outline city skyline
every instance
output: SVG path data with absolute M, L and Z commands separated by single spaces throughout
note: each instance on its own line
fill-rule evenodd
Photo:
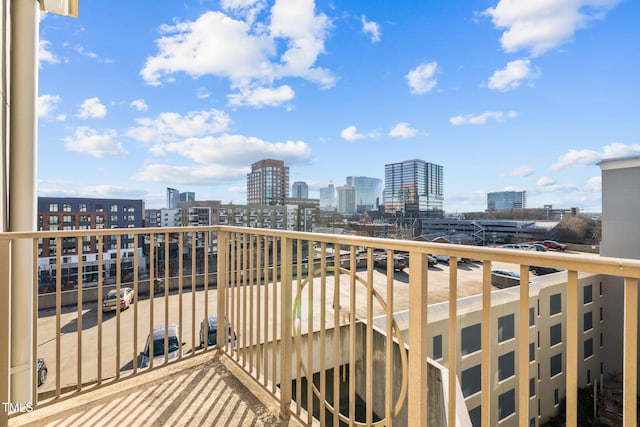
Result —
M 405 7 L 387 3 L 338 5 L 327 1 L 226 1 L 171 3 L 152 10 L 134 2 L 122 14 L 121 2 L 81 2 L 78 20 L 43 14 L 40 25 L 38 195 L 43 196 L 141 198 L 150 209 L 166 206 L 166 187 L 194 190 L 198 199 L 242 203 L 246 200 L 246 177 L 252 163 L 268 158 L 281 159 L 290 167 L 290 180 L 309 183 L 309 197 L 319 198 L 319 188 L 343 185 L 347 176 L 365 176 L 384 179 L 384 165 L 416 158 L 444 166 L 444 208 L 447 213 L 485 210 L 487 192 L 527 191 L 527 207 L 575 207 L 588 212 L 601 211 L 601 181 L 598 160 L 640 153 L 636 104 L 640 90 L 635 83 L 640 61 L 634 53 L 640 39 L 634 23 L 640 15 L 640 4 L 628 0 L 532 2 L 527 6 L 506 1 L 479 1 L 456 5 L 413 2 Z

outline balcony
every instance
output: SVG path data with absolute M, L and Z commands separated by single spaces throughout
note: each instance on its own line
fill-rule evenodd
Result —
M 204 227 L 4 233 L 0 237 L 0 401 L 9 403 L 0 410 L 0 426 L 73 420 L 90 422 L 102 414 L 151 423 L 162 413 L 165 420 L 214 420 L 236 426 L 256 419 L 268 424 L 287 423 L 331 425 L 485 425 L 540 425 L 559 412 L 559 401 L 565 399 L 567 425 L 578 426 L 578 390 L 606 378 L 608 387 L 616 386 L 613 376 L 599 376 L 606 350 L 611 354 L 614 340 L 603 336 L 609 318 L 602 315 L 606 297 L 624 289 L 620 304 L 620 343 L 622 423 L 636 426 L 638 281 L 640 261 L 576 254 L 546 253 L 418 242 L 217 226 L 211 226 L 202 234 L 203 246 L 197 250 L 196 236 Z M 20 321 L 12 323 L 9 294 L 11 249 L 25 246 L 36 255 L 39 240 L 96 237 L 99 246 L 113 236 L 119 246 L 124 236 L 135 232 L 133 271 L 123 272 L 124 259 L 117 250 L 115 268 L 106 265 L 98 253 L 97 283 L 86 283 L 81 273 L 69 287 L 63 274 L 55 274 L 54 293 L 37 293 L 44 277 L 36 259 L 25 274 L 33 278 L 32 298 L 21 305 L 11 304 Z M 30 400 L 19 400 L 10 390 L 21 374 L 10 363 L 12 335 L 31 339 Z M 177 351 L 170 353 L 168 331 L 159 342 L 163 350 L 143 368 L 144 345 L 156 326 L 178 325 Z M 134 296 L 130 306 L 116 304 L 115 313 L 103 313 L 100 302 L 110 289 L 133 288 Z M 519 285 L 500 289 L 492 285 L 492 270 L 510 266 L 519 276 Z M 393 263 L 375 269 L 376 257 L 402 255 L 409 266 L 396 272 Z M 38 388 L 36 358 L 46 359 L 49 378 Z M 209 344 L 204 319 L 217 315 L 218 334 Z M 531 276 L 528 266 L 542 266 L 565 270 L 548 276 Z M 429 267 L 426 254 L 449 255 L 450 263 Z M 53 267 L 58 272 L 65 273 L 60 243 Z M 217 254 L 206 251 L 214 237 L 217 243 Z M 237 410 L 224 412 L 219 402 L 226 402 Z M 76 271 L 83 272 L 81 244 Z M 158 263 L 157 253 L 169 254 Z

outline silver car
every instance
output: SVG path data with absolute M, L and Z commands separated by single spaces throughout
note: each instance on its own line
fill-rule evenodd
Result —
M 180 349 L 180 342 L 178 329 L 177 325 L 172 324 L 167 327 L 168 335 L 168 345 L 165 350 L 165 327 L 161 326 L 154 329 L 153 334 L 153 356 L 154 364 L 163 362 L 164 360 L 165 352 L 167 355 L 169 360 L 178 358 Z M 140 355 L 140 367 L 145 368 L 149 366 L 150 352 L 150 337 L 148 335 L 144 351 Z M 183 341 L 182 346 L 186 345 Z

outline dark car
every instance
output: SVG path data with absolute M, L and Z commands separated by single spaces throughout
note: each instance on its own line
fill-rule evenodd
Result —
M 46 363 L 44 359 L 42 358 L 38 358 L 37 361 L 37 385 L 40 386 L 46 381 L 47 375 L 48 372 Z
M 534 275 L 545 275 L 563 271 L 565 270 L 550 267 L 536 266 L 530 266 L 529 269 Z
M 536 250 L 537 251 L 541 251 L 543 252 L 548 250 L 548 248 L 544 245 L 541 243 L 535 243 L 531 246 L 534 246 Z
M 406 266 L 406 261 L 404 257 L 399 255 L 393 255 L 394 267 L 394 271 L 403 271 Z M 387 256 L 385 255 L 379 257 L 374 260 L 374 268 L 387 268 Z
M 543 245 L 550 249 L 563 251 L 567 249 L 567 245 L 553 240 L 546 240 L 542 242 Z

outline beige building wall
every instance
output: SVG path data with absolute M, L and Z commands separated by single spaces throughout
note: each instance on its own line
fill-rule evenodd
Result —
M 538 426 L 557 414 L 562 400 L 566 394 L 565 385 L 567 332 L 566 328 L 567 298 L 566 273 L 557 273 L 552 275 L 532 277 L 529 306 L 530 312 L 523 313 L 524 321 L 530 322 L 528 339 L 533 351 L 527 375 L 531 382 L 533 394 L 529 400 L 529 417 L 531 425 Z M 492 426 L 517 426 L 518 390 L 518 327 L 521 320 L 519 312 L 519 287 L 514 287 L 492 292 L 491 329 L 491 368 L 492 388 L 490 413 Z M 448 330 L 448 302 L 430 305 L 428 314 L 429 336 L 429 357 L 447 367 L 450 356 L 448 352 L 449 339 L 457 339 L 457 350 L 458 380 L 465 396 L 464 402 L 473 420 L 480 415 L 481 395 L 480 390 L 469 393 L 469 379 L 481 374 L 482 351 L 478 349 L 462 355 L 470 344 L 467 336 L 463 339 L 464 330 L 480 342 L 482 311 L 481 295 L 458 299 L 458 315 L 456 331 L 451 335 Z M 583 387 L 601 380 L 601 369 L 604 352 L 600 339 L 603 332 L 604 318 L 600 318 L 604 297 L 601 292 L 602 275 L 579 274 L 578 325 L 578 354 L 578 386 Z M 408 339 L 407 322 L 402 321 L 407 313 L 397 313 L 396 318 L 403 330 L 403 338 Z M 513 412 L 500 418 L 501 410 L 508 414 L 507 403 L 500 404 L 501 399 L 510 400 L 509 393 L 513 393 Z M 560 360 L 560 371 L 551 376 L 552 360 Z M 513 360 L 513 375 L 502 374 L 505 378 L 500 379 L 500 369 L 509 372 L 509 360 Z M 510 337 L 508 320 L 512 318 L 513 338 L 499 339 L 500 335 Z M 592 354 L 585 357 L 585 347 L 590 339 Z M 552 307 L 559 301 L 560 312 L 552 314 Z M 559 338 L 559 342 L 552 345 L 550 337 Z
M 640 156 L 603 160 L 599 165 L 602 171 L 602 240 L 600 250 L 600 256 L 640 259 Z M 607 350 L 604 363 L 605 369 L 605 374 L 615 376 L 622 373 L 623 335 L 623 309 L 624 294 L 622 278 L 607 278 L 604 314 L 607 319 L 605 334 L 607 342 Z M 640 395 L 640 369 L 638 375 L 638 392 Z M 637 327 L 640 328 L 640 319 Z

